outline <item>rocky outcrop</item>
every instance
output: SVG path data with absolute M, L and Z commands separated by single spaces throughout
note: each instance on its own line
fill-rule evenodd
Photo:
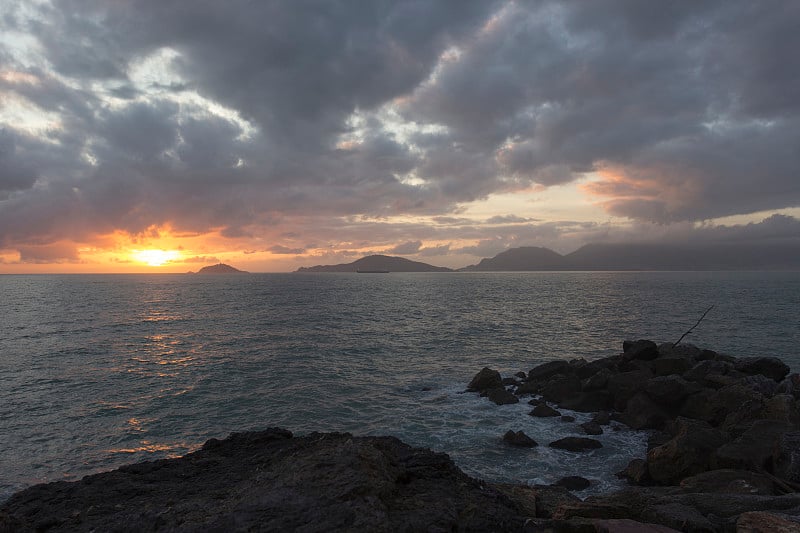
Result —
M 392 437 L 354 437 L 348 434 L 312 434 L 299 438 L 280 428 L 258 432 L 234 434 L 224 440 L 210 440 L 199 450 L 182 458 L 135 464 L 70 483 L 62 482 L 38 485 L 17 493 L 0 508 L 0 531 L 328 531 L 522 531 L 525 517 L 519 506 L 501 492 L 460 472 L 447 455 L 411 447 Z
M 532 368 L 512 390 L 518 397 L 533 396 L 529 403 L 537 405 L 538 413 L 550 412 L 549 402 L 559 409 L 598 413 L 595 419 L 575 426 L 577 435 L 553 441 L 548 446 L 578 452 L 592 449 L 581 434 L 602 435 L 602 425 L 613 419 L 635 429 L 657 430 L 650 436 L 646 458 L 634 459 L 619 475 L 635 486 L 622 493 L 588 497 L 584 502 L 561 502 L 548 523 L 536 522 L 543 528 L 592 531 L 600 520 L 635 520 L 638 524 L 651 523 L 686 531 L 731 531 L 766 524 L 795 527 L 800 508 L 800 374 L 789 374 L 790 369 L 779 359 L 767 356 L 737 358 L 693 346 L 637 340 L 623 343 L 623 353 L 590 362 L 580 359 L 553 361 Z

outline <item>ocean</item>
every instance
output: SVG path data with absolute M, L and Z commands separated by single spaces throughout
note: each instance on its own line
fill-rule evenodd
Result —
M 183 455 L 212 437 L 221 438 L 232 432 L 279 426 L 300 434 L 316 431 L 350 432 L 359 435 L 395 435 L 410 444 L 448 453 L 466 473 L 492 482 L 551 483 L 566 475 L 582 475 L 594 483 L 587 493 L 621 486 L 613 474 L 645 451 L 646 433 L 623 429 L 598 436 L 605 447 L 583 455 L 547 448 L 550 440 L 577 433 L 575 425 L 590 418 L 577 412 L 575 424 L 530 417 L 527 403 L 500 407 L 464 390 L 471 377 L 486 365 L 508 376 L 549 360 L 582 357 L 589 360 L 619 353 L 623 339 L 649 338 L 657 342 L 676 341 L 711 305 L 715 306 L 685 341 L 737 356 L 776 356 L 800 371 L 800 272 L 560 272 L 556 273 L 495 273 L 168 275 L 2 275 L 0 283 L 0 502 L 15 491 L 40 482 L 75 479 L 127 463 Z M 505 447 L 500 439 L 508 429 L 522 430 L 543 445 L 530 450 Z

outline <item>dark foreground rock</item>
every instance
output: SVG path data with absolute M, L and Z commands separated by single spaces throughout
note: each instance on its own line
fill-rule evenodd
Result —
M 411 447 L 392 437 L 354 437 L 348 434 L 313 434 L 299 438 L 280 428 L 258 432 L 234 434 L 224 440 L 210 440 L 199 450 L 182 458 L 135 464 L 70 483 L 62 482 L 38 485 L 17 493 L 0 508 L 0 531 L 343 531 L 521 531 L 525 520 L 517 505 L 502 493 L 462 473 L 446 455 Z

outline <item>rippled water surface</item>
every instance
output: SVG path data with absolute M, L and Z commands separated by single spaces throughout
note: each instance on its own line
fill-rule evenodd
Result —
M 471 377 L 485 365 L 509 375 L 547 360 L 602 357 L 617 353 L 625 337 L 675 342 L 712 303 L 715 307 L 686 341 L 739 356 L 776 355 L 800 371 L 800 273 L 704 273 L 499 273 L 358 275 L 354 274 L 282 274 L 230 276 L 151 275 L 0 276 L 0 501 L 13 491 L 38 482 L 71 479 L 134 461 L 181 455 L 201 445 L 204 440 L 242 430 L 281 426 L 300 434 L 316 430 L 395 435 L 412 444 L 447 452 L 467 473 L 493 481 L 552 482 L 565 475 L 588 476 L 599 490 L 617 482 L 611 475 L 644 449 L 645 435 L 630 431 L 605 432 L 603 449 L 582 456 L 549 449 L 516 450 L 501 446 L 500 437 L 507 429 L 522 430 L 541 443 L 574 433 L 575 425 L 529 417 L 526 403 L 501 407 L 462 391 Z

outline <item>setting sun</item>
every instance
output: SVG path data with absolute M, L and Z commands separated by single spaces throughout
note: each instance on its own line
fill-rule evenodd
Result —
M 171 251 L 152 249 L 146 250 L 134 251 L 132 255 L 133 259 L 138 262 L 144 263 L 150 266 L 162 266 L 167 263 L 176 259 L 181 255 L 178 251 L 170 250 Z

